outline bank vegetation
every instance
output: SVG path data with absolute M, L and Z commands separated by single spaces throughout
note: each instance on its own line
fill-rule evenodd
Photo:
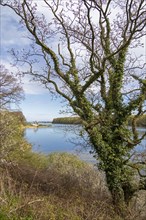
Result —
M 59 118 L 54 118 L 52 122 L 54 124 L 82 124 L 82 120 L 78 117 L 57 117 Z M 146 114 L 142 115 L 138 117 L 137 116 L 136 123 L 137 127 L 146 127 Z M 134 118 L 135 121 L 134 115 L 131 115 L 128 120 L 127 123 L 128 126 L 131 126 Z

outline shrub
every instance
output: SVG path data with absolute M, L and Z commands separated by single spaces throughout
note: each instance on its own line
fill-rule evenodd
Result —
M 70 220 L 97 219 L 97 216 L 105 216 L 106 213 L 103 213 L 103 210 L 109 210 L 109 216 L 113 214 L 113 209 L 110 204 L 110 196 L 106 187 L 103 175 L 95 170 L 91 165 L 79 160 L 76 156 L 64 153 L 62 154 L 57 153 L 46 156 L 46 159 L 45 165 L 38 168 L 32 165 L 28 158 L 16 164 L 5 164 L 2 168 L 2 164 L 1 166 L 2 171 L 0 175 L 1 177 L 1 187 L 3 184 L 3 188 L 1 191 L 1 198 L 4 199 L 0 201 L 1 205 L 0 211 L 10 219 L 23 219 L 27 216 L 25 219 L 31 219 L 43 220 L 47 219 L 62 220 Z M 41 158 L 45 157 L 41 155 Z
M 0 114 L 0 119 L 1 117 L 0 124 L 0 161 L 3 160 L 8 160 L 9 157 L 9 160 L 11 156 L 18 153 L 21 154 L 21 152 L 23 152 L 28 145 L 24 139 L 23 138 L 23 131 L 21 127 L 22 125 L 21 121 L 17 115 L 10 112 L 6 110 L 7 111 L 1 111 Z

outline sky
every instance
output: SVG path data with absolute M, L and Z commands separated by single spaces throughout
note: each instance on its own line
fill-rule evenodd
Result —
M 66 109 L 60 98 L 52 98 L 52 95 L 38 83 L 30 81 L 31 80 L 27 77 L 26 77 L 22 79 L 23 87 L 25 95 L 25 99 L 21 101 L 19 107 L 28 121 L 40 121 L 45 120 L 49 121 L 56 117 L 63 117 L 67 115 L 65 115 L 60 113 L 60 110 L 64 110 Z M 9 52 L 8 51 L 13 48 L 15 48 L 18 50 L 24 48 L 29 47 L 29 41 L 26 36 L 26 32 L 25 29 L 20 28 L 20 25 L 18 25 L 19 18 L 15 15 L 13 11 L 6 7 L 0 7 L 0 52 L 0 64 L 5 65 L 5 68 L 9 69 L 12 72 L 16 72 L 16 69 L 12 67 L 11 62 L 12 64 L 12 58 Z M 18 109 L 18 106 L 13 105 L 12 108 L 14 109 Z
M 64 102 L 63 104 L 61 98 L 53 98 L 47 89 L 45 89 L 39 84 L 35 82 L 31 81 L 29 77 L 22 78 L 23 87 L 25 95 L 25 99 L 21 103 L 19 107 L 28 121 L 42 121 L 46 120 L 49 121 L 56 117 L 60 117 L 69 116 L 66 114 L 60 114 L 60 111 L 65 111 L 66 109 Z M 17 15 L 10 9 L 6 7 L 0 7 L 0 63 L 4 65 L 8 69 L 12 72 L 16 73 L 16 69 L 12 67 L 11 63 L 13 62 L 10 54 L 8 51 L 13 48 L 19 51 L 23 48 L 29 48 L 30 41 L 27 37 L 27 33 L 25 28 L 21 28 L 19 24 L 19 19 Z M 13 106 L 13 109 L 17 109 L 19 106 Z M 46 8 L 43 8 L 45 15 L 46 13 Z M 139 53 L 138 49 L 135 54 Z M 23 66 L 22 69 L 23 71 Z

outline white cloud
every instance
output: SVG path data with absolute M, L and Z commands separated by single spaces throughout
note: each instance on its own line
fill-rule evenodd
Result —
M 22 80 L 23 84 L 23 87 L 25 94 L 30 94 L 35 95 L 40 94 L 44 94 L 48 93 L 48 90 L 44 88 L 43 87 L 40 83 L 32 81 L 31 82 L 31 78 L 29 76 L 25 76 L 25 78 L 24 76 Z
M 1 28 L 0 26 L 1 32 L 1 46 L 6 47 L 8 48 L 9 46 L 13 47 L 14 46 L 16 47 L 24 45 L 24 46 L 29 45 L 30 42 L 26 36 L 28 35 L 26 29 L 23 29 L 19 24 L 18 26 L 19 20 L 19 19 L 17 15 L 10 9 L 7 7 L 1 7 L 0 5 L 1 17 Z
M 25 94 L 30 94 L 34 95 L 41 94 L 47 94 L 48 92 L 48 90 L 43 87 L 40 83 L 32 81 L 30 76 L 25 76 L 21 78 L 21 81 L 23 89 Z M 1 64 L 5 66 L 5 68 L 9 70 L 10 72 L 14 74 L 15 78 L 17 76 L 18 70 L 14 65 L 13 67 L 10 63 L 10 59 L 11 60 L 9 56 L 7 60 L 1 60 Z M 21 66 L 21 71 L 25 71 L 26 70 L 22 67 Z

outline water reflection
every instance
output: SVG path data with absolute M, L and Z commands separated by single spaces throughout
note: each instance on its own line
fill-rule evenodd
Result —
M 87 140 L 87 139 L 84 140 L 79 137 L 79 133 L 81 130 L 81 126 L 77 125 L 62 125 L 52 124 L 51 126 L 44 128 L 37 128 L 31 129 L 33 128 L 27 128 L 25 132 L 25 136 L 30 144 L 31 142 L 33 151 L 37 152 L 41 152 L 47 154 L 54 152 L 66 152 L 73 153 L 77 155 L 82 159 L 89 162 L 96 163 L 96 161 L 93 157 L 89 152 L 91 149 Z M 145 147 L 146 149 L 146 136 L 145 139 L 136 148 L 137 151 L 142 151 Z M 145 132 L 145 128 L 140 128 L 138 129 L 140 134 L 141 135 Z

